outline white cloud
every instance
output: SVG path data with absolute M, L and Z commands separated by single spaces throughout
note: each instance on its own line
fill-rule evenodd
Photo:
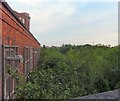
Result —
M 75 7 L 68 4 L 60 3 L 61 4 L 57 3 L 52 3 L 54 4 L 45 4 L 44 7 L 40 8 L 41 9 L 34 11 L 36 12 L 31 12 L 31 18 L 35 20 L 34 21 L 38 27 L 37 26 L 37 30 L 38 30 L 40 31 L 38 32 L 44 33 L 44 34 L 53 30 L 54 30 L 60 26 L 60 24 L 62 24 L 71 16 L 75 14 L 76 10 L 76 8 Z M 32 30 L 35 30 L 36 30 L 36 28 L 34 29 L 34 26 L 36 25 L 33 24 Z
M 76 44 L 87 43 L 100 43 L 116 45 L 118 41 L 117 38 L 117 9 L 114 8 L 108 9 L 103 10 L 105 11 L 87 12 L 84 16 L 80 11 L 78 12 L 75 6 L 73 5 L 69 5 L 68 3 L 66 4 L 57 4 L 59 5 L 54 4 L 50 5 L 46 5 L 44 9 L 38 9 L 41 11 L 37 11 L 35 15 L 34 13 L 33 19 L 36 19 L 36 25 L 37 23 L 38 27 L 34 28 L 34 24 L 33 27 L 32 27 L 35 33 L 39 32 L 40 34 L 37 35 L 37 37 L 40 37 L 39 40 L 43 40 L 44 37 L 43 45 L 44 44 L 50 45 L 54 44 L 54 45 L 66 43 Z M 75 15 L 80 12 L 81 14 L 75 18 L 73 16 L 73 18 L 70 16 Z M 73 25 L 77 27 L 74 28 L 71 28 L 69 27 Z M 68 24 L 68 29 L 63 29 L 63 28 L 67 26 Z M 56 35 L 51 33 L 55 31 L 56 29 Z M 61 35 L 57 35 L 60 34 L 59 31 L 61 31 L 61 33 Z M 34 16 L 37 15 L 39 16 Z M 54 35 L 56 36 L 51 36 Z M 60 30 L 64 30 L 62 31 Z M 64 36 L 63 34 L 64 32 Z
M 45 0 L 43 2 L 40 0 L 23 0 L 15 1 L 17 0 L 10 1 L 12 0 L 6 0 L 8 1 L 13 5 L 13 7 L 21 11 L 28 11 L 26 12 L 30 13 L 31 19 L 31 29 L 34 34 L 41 44 L 52 45 L 60 45 L 64 43 L 78 44 L 85 43 L 91 43 L 95 42 L 96 43 L 113 44 L 117 43 L 117 9 L 111 7 L 109 10 L 107 7 L 107 9 L 96 11 L 98 10 L 91 12 L 93 11 L 88 12 L 87 10 L 85 13 L 83 9 L 83 11 L 78 7 L 77 9 L 77 6 L 83 6 L 83 7 L 87 5 L 86 4 L 85 2 L 81 4 L 80 3 L 77 5 L 77 3 L 75 4 L 69 3 L 73 1 L 71 1 L 66 3 L 62 1 L 56 0 L 56 2 L 53 2 L 49 3 L 51 0 L 45 3 Z M 12 4 L 12 2 L 17 2 L 15 3 Z M 25 6 L 22 5 L 25 4 Z M 19 7 L 17 6 L 18 4 L 19 6 Z

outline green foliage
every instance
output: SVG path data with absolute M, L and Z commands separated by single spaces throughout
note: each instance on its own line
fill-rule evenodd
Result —
M 14 70 L 13 70 L 11 65 L 9 64 L 7 64 L 5 69 L 6 71 L 7 72 L 5 73 L 12 74 Z
M 118 47 L 113 47 L 101 45 L 98 45 L 92 46 L 88 44 L 86 45 L 80 46 L 64 45 L 61 47 L 55 47 L 47 48 L 44 46 L 41 50 L 41 56 L 40 60 L 38 64 L 38 68 L 29 75 L 28 82 L 25 82 L 19 85 L 18 84 L 17 94 L 18 98 L 31 99 L 68 99 L 76 97 L 105 91 L 115 89 L 120 87 L 120 84 L 118 76 Z

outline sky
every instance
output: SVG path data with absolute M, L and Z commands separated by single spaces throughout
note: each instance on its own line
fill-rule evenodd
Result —
M 99 43 L 107 45 L 111 45 L 113 46 L 118 44 L 118 5 L 117 1 L 109 0 L 104 0 L 100 2 L 94 0 L 90 1 L 88 0 L 84 0 L 84 2 L 79 0 L 52 0 L 18 0 L 6 0 L 12 9 L 13 9 L 19 12 L 27 12 L 30 14 L 31 20 L 31 31 L 36 38 L 41 44 L 41 45 L 54 46 L 59 46 L 63 44 L 81 45 L 86 44 L 97 44 Z

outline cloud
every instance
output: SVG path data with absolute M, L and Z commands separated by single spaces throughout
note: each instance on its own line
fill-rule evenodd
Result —
M 116 8 L 113 7 L 102 10 L 90 11 L 83 11 L 79 8 L 75 7 L 79 5 L 72 5 L 68 3 L 66 4 L 54 4 L 56 3 L 44 6 L 46 8 L 38 9 L 41 11 L 36 11 L 36 14 L 34 14 L 33 19 L 36 19 L 36 25 L 37 25 L 34 29 L 34 23 L 32 29 L 33 27 L 34 32 L 39 32 L 40 34 L 36 35 L 38 38 L 43 44 L 50 45 L 55 45 L 59 44 L 60 45 L 64 43 L 78 44 L 85 43 L 98 43 L 111 44 L 113 45 L 117 44 L 117 5 Z M 66 13 L 70 12 L 69 13 L 69 14 Z M 37 15 L 39 16 L 34 16 Z
M 35 37 L 39 40 L 41 44 L 52 45 L 60 45 L 64 43 L 78 44 L 89 43 L 99 43 L 110 44 L 115 45 L 117 42 L 117 3 L 113 7 L 113 5 L 109 3 L 110 4 L 105 3 L 104 5 L 110 5 L 110 7 L 102 6 L 102 5 L 96 8 L 92 6 L 90 8 L 90 3 L 85 3 L 87 2 L 81 3 L 77 2 L 75 3 L 71 3 L 71 1 L 66 3 L 61 2 L 58 0 L 55 1 L 57 2 L 41 2 L 41 0 L 28 0 L 20 0 L 18 1 L 14 0 L 9 2 L 13 5 L 14 8 L 19 11 L 26 11 L 30 13 L 31 19 L 31 30 L 34 34 Z M 14 1 L 16 3 L 11 3 Z M 22 5 L 24 4 L 25 6 Z
M 76 13 L 76 8 L 73 6 L 69 4 L 59 3 L 61 4 L 57 3 L 52 3 L 54 4 L 42 4 L 45 6 L 41 8 L 40 9 L 35 11 L 36 12 L 31 12 L 31 18 L 35 20 L 34 21 L 38 27 L 37 26 L 37 30 L 39 30 L 39 32 L 44 33 L 44 34 L 56 29 L 60 27 L 60 25 L 61 25 L 70 17 Z M 34 23 L 32 28 L 33 28 L 34 31 L 34 25 L 35 27 Z
M 20 0 L 16 2 L 21 3 L 29 4 L 38 3 L 40 1 L 38 0 Z

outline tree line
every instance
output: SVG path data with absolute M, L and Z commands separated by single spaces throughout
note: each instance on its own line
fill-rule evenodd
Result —
M 80 45 L 74 46 L 76 45 L 65 44 L 67 45 L 63 45 L 60 47 L 54 47 L 56 46 L 48 47 L 44 46 L 41 48 L 40 59 L 37 68 L 29 74 L 27 81 L 18 85 L 16 89 L 16 96 L 17 98 L 30 99 L 68 99 L 76 97 L 81 96 L 97 93 L 120 88 L 119 70 L 119 66 L 118 62 L 119 58 L 118 59 L 119 51 L 118 46 L 110 47 L 112 46 L 98 45 L 92 45 L 88 44 L 84 45 Z

